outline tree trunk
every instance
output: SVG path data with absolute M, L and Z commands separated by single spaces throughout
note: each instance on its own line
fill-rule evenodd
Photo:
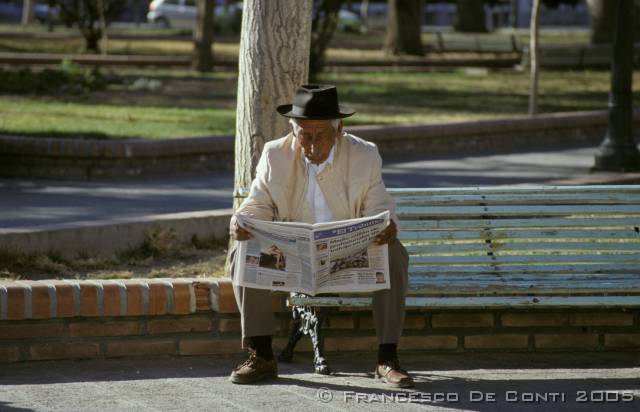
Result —
M 194 48 L 192 56 L 192 68 L 201 72 L 211 71 L 213 67 L 213 56 L 211 48 L 213 40 L 213 34 L 214 0 L 197 0 L 197 6 L 196 25 L 193 33 L 194 37 Z
M 22 25 L 27 25 L 32 23 L 34 18 L 34 12 L 35 0 L 24 0 L 23 3 L 22 17 L 21 20 Z
M 338 21 L 338 14 L 344 0 L 320 0 L 317 4 L 317 11 L 313 17 L 312 24 L 309 71 L 309 77 L 312 81 L 316 80 L 319 73 L 323 70 L 325 61 L 325 51 L 335 31 Z
M 637 22 L 634 25 L 633 35 L 634 43 L 640 43 L 640 0 L 635 0 L 634 5 L 633 15 L 634 19 Z
M 312 10 L 312 2 L 296 0 L 244 0 L 239 57 L 239 68 L 236 123 L 235 158 L 235 194 L 248 189 L 254 176 L 255 169 L 265 142 L 283 136 L 288 129 L 287 120 L 276 112 L 276 105 L 290 103 L 293 99 L 297 86 L 306 83 L 308 76 Z M 236 197 L 234 201 L 234 209 L 242 201 Z
M 591 18 L 591 44 L 613 44 L 613 39 L 616 8 L 616 2 L 609 0 L 587 0 L 589 13 Z M 628 2 L 633 0 L 624 0 Z
M 633 5 L 630 0 L 607 0 L 615 5 L 614 24 L 614 33 L 611 72 L 611 86 L 608 107 L 608 126 L 604 141 L 599 148 L 595 156 L 594 170 L 600 171 L 633 172 L 640 170 L 640 153 L 634 138 L 633 127 L 633 46 L 634 18 Z
M 108 53 L 108 39 L 107 26 L 105 14 L 105 9 L 104 0 L 97 0 L 97 9 L 99 18 L 99 22 L 101 35 L 102 44 L 100 48 L 103 55 Z
M 369 0 L 364 0 L 361 2 L 360 9 L 360 14 L 362 21 L 362 23 L 365 29 L 365 33 L 369 31 L 369 22 L 368 18 L 369 4 Z
M 455 30 L 463 32 L 486 32 L 485 19 L 484 1 L 478 0 L 457 0 L 457 12 L 454 25 Z
M 538 92 L 539 70 L 540 65 L 539 58 L 539 22 L 540 0 L 533 0 L 530 24 L 530 79 L 531 83 L 530 87 L 529 106 L 529 115 L 533 116 L 537 114 L 538 110 Z
M 265 143 L 270 140 L 283 136 L 288 128 L 287 120 L 276 112 L 277 105 L 293 102 L 296 88 L 308 80 L 312 10 L 312 1 L 288 0 L 244 0 L 239 56 L 239 67 L 237 101 L 235 148 L 234 211 L 243 200 L 240 196 L 247 192 L 254 177 L 257 164 Z M 229 255 L 224 269 L 229 273 Z
M 405 54 L 423 56 L 424 52 L 421 39 L 422 0 L 388 0 L 388 8 L 387 27 L 384 46 L 386 52 L 394 55 L 401 54 Z
M 85 38 L 85 47 L 86 51 L 91 51 L 97 54 L 101 53 L 99 43 L 101 36 L 100 32 L 92 31 L 84 31 L 83 34 Z

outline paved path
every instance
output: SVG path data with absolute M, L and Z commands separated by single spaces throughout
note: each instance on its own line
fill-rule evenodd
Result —
M 17 228 L 31 228 L 46 224 L 91 221 L 107 221 L 144 215 L 230 208 L 234 176 L 228 172 L 222 174 L 162 179 L 126 181 L 91 182 L 0 180 L 0 229 Z M 393 159 L 386 159 L 383 171 L 385 181 L 388 187 L 436 187 L 543 183 L 571 178 L 580 180 L 588 177 L 589 169 L 593 164 L 594 147 L 546 152 L 513 153 L 446 157 L 424 157 Z
M 334 376 L 324 377 L 311 373 L 311 360 L 304 356 L 292 364 L 280 364 L 280 379 L 259 385 L 233 385 L 227 379 L 230 369 L 239 359 L 204 357 L 134 360 L 111 360 L 39 362 L 5 365 L 0 368 L 0 411 L 215 411 L 219 410 L 272 411 L 286 410 L 301 411 L 353 410 L 490 411 L 640 411 L 640 359 L 636 353 L 624 353 L 450 354 L 428 355 L 402 354 L 403 364 L 415 377 L 417 384 L 415 390 L 392 390 L 373 380 L 370 372 L 374 358 L 369 354 L 359 356 L 331 354 L 332 365 L 338 372 Z M 445 397 L 443 401 L 433 401 L 434 397 Z

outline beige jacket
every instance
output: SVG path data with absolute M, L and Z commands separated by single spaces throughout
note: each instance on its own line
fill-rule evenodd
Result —
M 394 200 L 386 191 L 381 174 L 382 161 L 375 144 L 346 133 L 337 139 L 333 163 L 328 165 L 317 177 L 319 185 L 335 220 L 340 220 L 374 215 L 386 210 L 390 211 L 392 219 L 397 223 Z M 301 148 L 296 142 L 295 137 L 291 134 L 266 144 L 256 169 L 256 176 L 252 183 L 249 195 L 237 210 L 237 214 L 252 216 L 261 220 L 288 221 L 314 223 L 314 214 L 305 197 L 308 179 L 308 175 Z

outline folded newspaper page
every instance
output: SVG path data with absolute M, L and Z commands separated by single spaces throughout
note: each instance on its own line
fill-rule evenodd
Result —
M 389 223 L 389 211 L 370 217 L 315 224 L 263 221 L 236 214 L 237 223 L 255 235 L 253 239 L 240 242 L 237 250 L 234 277 L 234 284 L 246 287 L 303 293 L 313 295 L 321 293 L 360 292 L 368 292 L 390 288 L 388 256 L 388 245 L 377 245 L 371 242 Z

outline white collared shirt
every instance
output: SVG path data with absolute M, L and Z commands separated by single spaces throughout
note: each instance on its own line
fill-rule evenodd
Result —
M 317 182 L 317 176 L 324 170 L 326 166 L 332 164 L 335 150 L 335 142 L 327 159 L 322 163 L 318 165 L 314 164 L 305 157 L 304 159 L 307 167 L 308 177 L 308 182 L 306 196 L 307 201 L 315 213 L 315 223 L 330 222 L 333 220 L 333 216 L 322 191 Z

